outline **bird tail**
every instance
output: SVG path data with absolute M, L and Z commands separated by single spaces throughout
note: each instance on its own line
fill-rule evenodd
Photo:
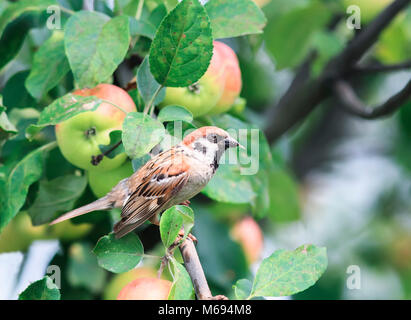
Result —
M 66 213 L 51 222 L 50 221 L 50 225 L 53 225 L 72 218 L 97 210 L 102 210 L 109 209 L 113 207 L 113 202 L 109 199 L 108 195 L 104 197 L 99 199 L 93 202 L 76 209 Z

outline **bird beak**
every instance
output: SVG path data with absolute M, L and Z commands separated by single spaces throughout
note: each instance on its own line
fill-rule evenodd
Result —
M 226 147 L 237 147 L 241 148 L 245 150 L 246 148 L 240 144 L 239 143 L 239 142 L 234 139 L 230 137 L 227 137 L 225 141 Z

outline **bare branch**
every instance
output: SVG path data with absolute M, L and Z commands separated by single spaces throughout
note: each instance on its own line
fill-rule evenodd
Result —
M 195 247 L 193 242 L 190 238 L 186 238 L 184 242 L 179 247 L 183 258 L 185 267 L 191 278 L 196 294 L 197 298 L 200 300 L 227 300 L 227 298 L 221 295 L 213 297 L 208 285 L 203 269 L 201 264 Z
M 402 70 L 411 69 L 411 60 L 400 63 L 389 65 L 383 65 L 379 64 L 375 65 L 368 65 L 364 66 L 358 65 L 353 67 L 351 72 L 349 73 L 356 75 L 361 74 L 359 75 L 370 73 L 387 72 L 398 71 Z
M 394 112 L 402 106 L 407 100 L 411 95 L 411 79 L 403 89 L 396 94 L 389 98 L 386 102 L 381 105 L 374 107 L 366 106 L 356 94 L 354 90 L 350 84 L 343 80 L 340 80 L 335 83 L 334 88 L 334 92 L 341 102 L 341 105 L 350 113 L 365 119 L 375 119 L 380 117 L 387 116 Z
M 381 33 L 399 13 L 411 3 L 411 0 L 395 0 L 386 8 L 365 28 L 349 43 L 343 51 L 329 62 L 319 77 L 314 79 L 310 75 L 311 63 L 306 60 L 297 73 L 294 81 L 285 94 L 279 101 L 279 102 L 268 111 L 267 117 L 269 125 L 265 130 L 268 140 L 273 142 L 303 119 L 310 113 L 323 101 L 331 95 L 335 81 L 343 78 L 349 74 L 350 70 L 377 40 Z

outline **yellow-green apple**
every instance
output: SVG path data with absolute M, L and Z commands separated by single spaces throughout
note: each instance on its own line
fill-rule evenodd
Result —
M 74 91 L 73 94 L 83 96 L 94 96 L 112 103 L 103 102 L 95 111 L 81 113 L 55 126 L 55 130 L 58 144 L 61 151 L 65 158 L 71 163 L 78 167 L 83 169 L 104 171 L 113 169 L 118 167 L 128 158 L 124 152 L 111 159 L 106 157 L 95 167 L 91 162 L 92 156 L 100 155 L 99 145 L 107 145 L 111 142 L 109 135 L 112 130 L 120 130 L 126 114 L 118 108 L 111 104 L 114 104 L 120 107 L 127 112 L 136 111 L 136 107 L 132 99 L 126 91 L 114 85 L 108 84 L 100 84 L 91 89 L 82 89 Z
M 69 241 L 80 239 L 87 235 L 92 229 L 93 225 L 88 223 L 74 224 L 69 220 L 68 220 L 61 223 L 50 226 L 47 227 L 46 234 L 46 238 L 54 238 L 64 242 Z
M 259 226 L 252 217 L 245 217 L 239 221 L 235 223 L 231 230 L 231 234 L 232 238 L 240 244 L 243 249 L 247 259 L 248 263 L 251 264 L 255 262 L 259 259 L 262 252 L 263 246 L 263 234 Z
M 165 98 L 159 106 L 161 108 L 170 105 L 179 105 L 184 107 L 190 111 L 193 115 L 195 117 L 206 115 L 216 104 L 222 96 L 225 84 L 224 73 L 224 67 L 222 57 L 218 49 L 214 46 L 212 59 L 211 59 L 210 64 L 205 74 L 195 83 L 187 87 L 176 88 L 174 87 L 167 87 Z
M 44 239 L 47 226 L 33 226 L 31 222 L 31 218 L 26 211 L 20 211 L 13 219 L 0 233 L 0 253 L 4 252 L 21 251 L 26 251 L 30 245 L 32 241 L 39 239 Z
M 239 66 L 239 62 L 237 57 L 234 51 L 227 45 L 223 43 L 218 41 L 214 41 L 214 50 L 221 58 L 223 62 L 224 74 L 224 89 L 222 94 L 220 98 L 217 102 L 215 106 L 207 113 L 210 115 L 214 115 L 226 112 L 230 109 L 239 95 L 242 87 L 241 71 Z
M 132 165 L 131 161 L 127 161 L 119 167 L 112 170 L 107 171 L 89 170 L 87 173 L 88 181 L 91 189 L 95 196 L 99 198 L 104 196 L 120 181 L 132 175 L 133 171 Z
M 170 281 L 156 278 L 147 278 L 140 278 L 133 281 L 126 285 L 120 292 L 116 300 L 167 300 L 169 295 L 172 284 Z
M 157 274 L 153 268 L 142 266 L 144 267 L 139 267 L 123 273 L 119 274 L 115 274 L 106 287 L 103 296 L 105 300 L 116 300 L 122 288 L 132 281 L 141 278 L 155 278 Z

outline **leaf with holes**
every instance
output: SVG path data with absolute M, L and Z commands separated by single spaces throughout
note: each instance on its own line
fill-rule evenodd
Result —
M 99 150 L 100 148 L 101 153 L 105 153 L 116 146 L 119 142 L 120 143 L 117 147 L 107 154 L 105 156 L 111 159 L 115 158 L 118 155 L 124 152 L 125 152 L 124 146 L 121 142 L 122 136 L 122 131 L 120 130 L 112 130 L 109 135 L 110 139 L 110 143 L 107 145 L 99 145 Z
M 153 75 L 160 85 L 172 87 L 185 87 L 197 81 L 206 71 L 209 65 L 213 53 L 212 32 L 208 16 L 203 6 L 196 0 L 183 0 L 163 19 L 158 29 L 150 49 L 150 68 Z
M 67 120 L 76 115 L 84 112 L 96 110 L 101 103 L 101 99 L 93 96 L 89 96 L 87 97 L 75 95 L 70 93 L 56 100 L 42 111 L 38 120 L 37 124 L 29 126 L 26 130 L 26 135 L 30 138 L 32 137 L 42 129 L 46 126 L 50 125 L 54 125 L 66 120 Z

